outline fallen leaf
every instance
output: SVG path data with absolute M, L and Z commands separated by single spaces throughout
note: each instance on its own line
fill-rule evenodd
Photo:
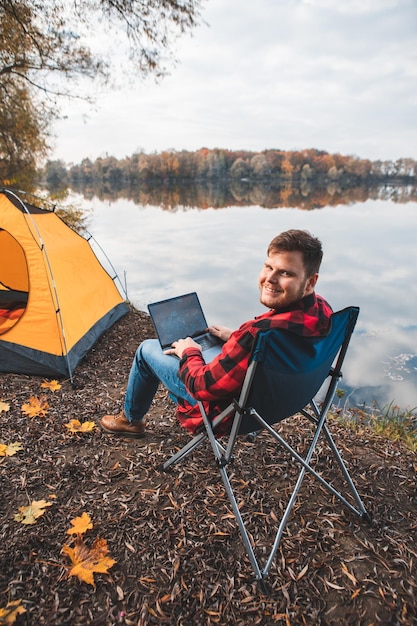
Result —
M 165 602 L 171 601 L 171 594 L 164 594 L 166 595 L 162 596 L 160 600 L 162 604 L 167 603 Z
M 298 573 L 297 578 L 297 580 L 299 580 L 307 573 L 308 569 L 308 564 Z
M 329 582 L 331 581 L 325 580 L 326 584 L 333 589 L 340 590 L 344 590 L 345 588 L 345 587 L 338 585 L 334 583 Z
M 0 444 L 0 456 L 12 456 L 18 452 L 18 451 L 23 449 L 22 445 L 18 442 L 17 442 L 12 443 L 7 445 L 5 444 Z
M 57 380 L 53 380 L 49 381 L 43 381 L 43 383 L 41 385 L 42 388 L 48 388 L 49 390 L 54 392 L 55 391 L 59 390 L 62 386 Z
M 82 433 L 92 431 L 95 427 L 95 423 L 91 421 L 89 421 L 82 423 L 77 419 L 71 419 L 71 421 L 64 425 L 73 433 L 82 432 Z
M 249 595 L 241 600 L 242 605 L 243 604 L 248 603 L 253 601 L 253 600 L 257 597 Z
M 19 600 L 14 600 L 8 603 L 5 608 L 0 608 L 0 624 L 3 625 L 10 626 L 14 624 L 19 614 L 22 614 L 26 612 L 26 609 L 21 605 L 22 599 L 17 599 Z
M 142 577 L 137 580 L 142 583 L 155 583 L 156 581 L 156 579 L 148 577 Z
M 209 615 L 219 617 L 221 612 L 212 610 L 207 609 L 204 609 L 204 612 Z
M 80 535 L 84 534 L 88 530 L 94 528 L 90 517 L 85 511 L 82 515 L 71 520 L 72 528 L 67 530 L 67 534 L 73 535 L 75 534 Z
M 0 401 L 0 412 L 8 412 L 10 408 L 10 404 L 2 401 Z
M 73 548 L 64 544 L 63 551 L 70 559 L 73 565 L 69 572 L 69 576 L 76 576 L 82 581 L 95 587 L 94 578 L 94 573 L 107 573 L 110 568 L 117 562 L 108 556 L 107 540 L 103 539 L 96 539 L 90 549 L 84 542 L 81 537 L 77 537 L 75 541 L 75 547 Z
M 29 403 L 23 404 L 21 408 L 22 412 L 30 417 L 41 416 L 46 416 L 49 406 L 47 402 L 41 398 L 41 399 L 31 395 Z
M 349 571 L 346 565 L 342 561 L 341 566 L 342 570 L 344 573 L 351 581 L 354 585 L 357 585 L 358 582 L 354 575 L 350 572 Z
M 14 520 L 20 522 L 23 524 L 34 524 L 38 518 L 42 516 L 45 512 L 45 507 L 51 506 L 53 503 L 43 500 L 38 501 L 32 501 L 29 506 L 23 506 L 19 508 L 20 513 L 14 515 Z

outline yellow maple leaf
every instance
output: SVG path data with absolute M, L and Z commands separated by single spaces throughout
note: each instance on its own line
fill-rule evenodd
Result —
M 66 531 L 68 534 L 72 535 L 74 534 L 81 535 L 87 531 L 88 529 L 92 529 L 93 527 L 90 516 L 85 512 L 83 512 L 82 515 L 71 520 L 72 527 Z
M 43 381 L 41 385 L 42 388 L 48 388 L 49 390 L 54 392 L 55 391 L 59 390 L 62 386 L 57 380 L 52 380 L 50 381 Z
M 73 565 L 69 572 L 69 576 L 76 576 L 82 581 L 95 587 L 94 578 L 94 573 L 107 573 L 110 568 L 117 562 L 108 556 L 107 540 L 103 539 L 96 539 L 90 549 L 84 542 L 81 537 L 77 537 L 75 541 L 75 547 L 73 548 L 64 544 L 63 551 L 70 559 Z
M 8 412 L 10 408 L 10 404 L 2 401 L 0 401 L 0 412 Z
M 95 427 L 95 423 L 91 421 L 89 421 L 82 423 L 77 419 L 72 419 L 65 425 L 71 432 L 75 433 L 80 432 L 87 432 L 92 431 Z
M 18 599 L 7 603 L 6 608 L 0 608 L 0 625 L 12 626 L 15 622 L 19 614 L 25 613 L 26 609 L 21 605 L 22 600 Z
M 22 412 L 30 417 L 41 416 L 45 416 L 49 408 L 48 403 L 42 398 L 40 399 L 34 396 L 30 396 L 29 403 L 23 404 L 21 408 Z
M 18 442 L 17 442 L 12 443 L 7 445 L 5 444 L 0 444 L 0 456 L 12 456 L 18 452 L 18 451 L 23 449 L 22 445 Z
M 44 500 L 38 501 L 32 501 L 29 506 L 25 506 L 19 507 L 20 513 L 15 514 L 14 519 L 19 522 L 23 524 L 32 524 L 36 523 L 36 520 L 45 513 L 45 507 L 53 505 L 52 503 Z

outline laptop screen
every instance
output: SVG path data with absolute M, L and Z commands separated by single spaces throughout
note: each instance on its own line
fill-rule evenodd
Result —
M 204 333 L 207 328 L 207 323 L 200 304 L 197 294 L 194 292 L 162 301 L 149 304 L 148 309 L 150 314 L 159 340 L 162 348 L 170 347 L 172 342 L 188 336 L 193 337 Z

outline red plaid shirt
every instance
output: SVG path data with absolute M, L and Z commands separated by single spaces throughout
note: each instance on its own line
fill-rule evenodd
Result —
M 221 353 L 206 365 L 198 348 L 187 348 L 182 356 L 178 374 L 192 396 L 203 402 L 207 414 L 212 417 L 222 411 L 234 397 L 238 398 L 248 368 L 250 356 L 257 332 L 271 328 L 280 327 L 303 336 L 317 336 L 327 334 L 332 309 L 324 299 L 313 293 L 292 304 L 284 309 L 272 310 L 241 325 L 239 329 L 233 332 L 227 342 L 223 345 Z M 190 404 L 180 398 L 177 411 L 179 422 L 192 433 L 201 425 L 202 419 L 198 406 Z

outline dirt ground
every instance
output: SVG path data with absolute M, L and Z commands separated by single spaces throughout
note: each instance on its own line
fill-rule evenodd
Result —
M 120 408 L 134 351 L 141 340 L 154 334 L 146 314 L 133 310 L 103 336 L 76 370 L 76 389 L 67 381 L 55 392 L 41 388 L 42 379 L 12 374 L 0 375 L 0 400 L 11 408 L 0 412 L 0 444 L 20 443 L 23 449 L 12 456 L 0 457 L 0 609 L 19 598 L 26 611 L 16 618 L 19 625 L 208 625 L 378 625 L 417 624 L 417 458 L 403 447 L 379 437 L 364 429 L 354 430 L 331 421 L 332 432 L 373 521 L 370 526 L 337 503 L 307 475 L 268 577 L 269 596 L 258 588 L 219 476 L 208 449 L 203 447 L 167 473 L 160 465 L 190 437 L 176 422 L 174 406 L 163 390 L 158 393 L 148 418 L 148 434 L 144 440 L 127 440 L 107 435 L 98 428 L 99 417 Z M 268 435 L 261 434 L 253 444 L 244 438 L 234 460 L 232 479 L 242 511 L 262 562 L 296 468 L 283 452 L 277 452 Z M 72 545 L 68 532 L 72 519 L 88 512 L 94 526 L 83 537 L 90 547 L 96 538 L 107 539 L 109 556 L 117 562 L 107 572 L 94 574 L 95 587 L 69 575 L 70 558 L 62 551 L 65 544 Z M 52 503 L 35 523 L 27 526 L 15 520 L 19 508 L 43 499 Z M 32 396 L 44 396 L 50 407 L 45 417 L 26 417 L 20 408 Z M 282 426 L 293 442 L 304 448 L 307 434 L 296 417 Z M 90 432 L 72 434 L 66 426 L 70 419 L 95 422 L 98 426 Z M 336 472 L 323 442 L 319 471 L 336 478 Z

